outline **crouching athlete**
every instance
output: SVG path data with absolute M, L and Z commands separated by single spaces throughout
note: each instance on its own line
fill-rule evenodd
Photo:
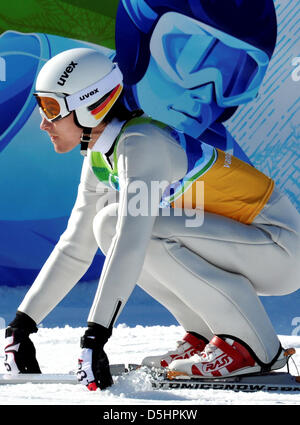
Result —
M 41 129 L 48 132 L 57 153 L 69 152 L 80 143 L 84 158 L 77 198 L 66 229 L 19 307 L 15 317 L 6 330 L 6 367 L 12 373 L 40 373 L 30 334 L 37 331 L 37 326 L 67 294 L 87 271 L 99 246 L 106 257 L 99 283 L 87 321 L 87 329 L 82 337 L 79 364 L 81 382 L 91 390 L 108 388 L 113 383 L 104 347 L 112 333 L 114 324 L 137 284 L 169 310 L 186 331 L 184 338 L 173 351 L 146 357 L 142 363 L 149 366 L 161 367 L 199 377 L 227 376 L 265 372 L 283 367 L 287 360 L 284 351 L 260 300 L 258 295 L 283 295 L 298 290 L 300 280 L 300 223 L 298 213 L 284 194 L 280 193 L 271 179 L 250 165 L 212 146 L 203 144 L 137 112 L 127 111 L 122 102 L 122 75 L 117 65 L 104 55 L 91 49 L 73 49 L 59 54 L 48 61 L 38 75 L 35 94 L 42 116 Z M 75 67 L 62 85 L 61 72 L 71 66 Z M 134 214 L 138 187 L 142 213 Z M 153 191 L 154 183 L 159 185 L 160 191 Z

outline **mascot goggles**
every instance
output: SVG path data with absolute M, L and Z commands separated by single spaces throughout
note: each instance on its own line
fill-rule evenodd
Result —
M 153 32 L 150 44 L 150 49 L 152 56 L 161 70 L 177 85 L 182 88 L 191 89 L 210 83 L 214 83 L 217 104 L 222 107 L 230 107 L 251 101 L 256 97 L 269 63 L 269 59 L 266 53 L 259 49 L 224 32 L 191 18 L 176 12 L 168 12 L 160 18 Z
M 116 63 L 110 73 L 100 80 L 89 86 L 71 95 L 49 92 L 43 92 L 33 93 L 39 106 L 41 115 L 49 121 L 56 121 L 65 117 L 78 108 L 91 105 L 104 97 L 103 102 L 107 105 L 113 104 L 122 89 L 122 84 L 123 76 Z M 97 109 L 101 108 L 102 103 Z

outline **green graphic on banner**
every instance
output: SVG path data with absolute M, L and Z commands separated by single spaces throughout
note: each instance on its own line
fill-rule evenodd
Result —
M 23 0 L 14 0 L 14 2 L 4 2 L 1 4 L 0 17 L 0 34 L 6 31 L 11 30 L 28 33 L 35 32 L 51 34 L 90 42 L 113 49 L 115 45 L 115 18 L 119 0 L 101 1 L 85 0 L 84 2 L 77 0 L 26 0 L 26 8 Z

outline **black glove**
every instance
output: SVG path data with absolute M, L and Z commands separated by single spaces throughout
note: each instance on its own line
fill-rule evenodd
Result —
M 38 331 L 35 322 L 27 314 L 18 311 L 15 318 L 9 325 L 5 332 L 5 340 L 6 344 L 5 349 L 5 359 L 4 364 L 8 372 L 12 374 L 25 373 L 42 373 L 36 358 L 36 351 L 34 345 L 30 339 L 29 335 Z
M 78 361 L 78 367 L 77 376 L 80 383 L 86 386 L 89 390 L 94 391 L 98 388 L 102 390 L 113 385 L 113 380 L 110 372 L 109 361 L 107 356 L 103 348 L 109 337 L 111 336 L 112 330 L 97 324 L 89 322 L 88 327 L 84 335 L 81 339 L 81 343 L 80 345 L 82 349 Z

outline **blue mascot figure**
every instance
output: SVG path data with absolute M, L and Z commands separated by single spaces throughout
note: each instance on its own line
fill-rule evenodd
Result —
M 140 107 L 149 115 L 171 126 L 184 133 L 232 153 L 241 159 L 249 161 L 222 123 L 231 117 L 239 106 L 253 100 L 257 95 L 276 44 L 277 24 L 273 0 L 226 0 L 188 0 L 184 2 L 180 0 L 122 0 L 119 6 L 116 23 L 116 59 L 123 73 L 126 86 L 128 106 L 132 108 Z

